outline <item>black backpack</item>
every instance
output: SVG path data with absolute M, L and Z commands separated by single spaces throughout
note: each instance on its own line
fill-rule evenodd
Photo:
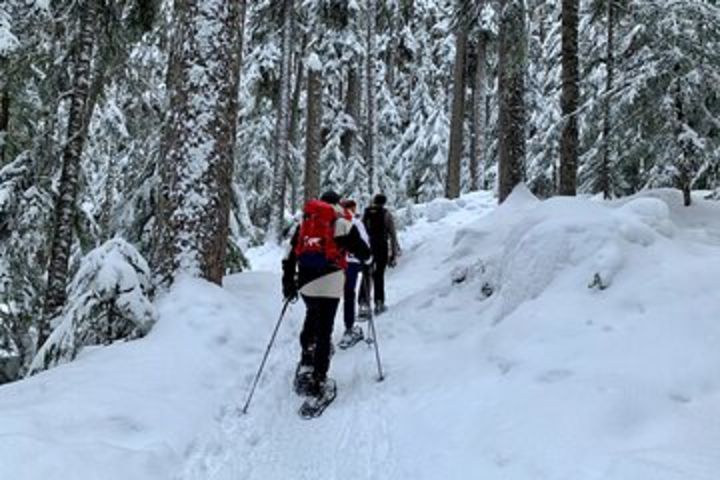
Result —
M 375 205 L 374 205 L 367 208 L 364 216 L 363 221 L 367 230 L 373 245 L 379 245 L 386 241 L 387 243 L 388 235 L 385 220 L 386 211 L 384 207 Z

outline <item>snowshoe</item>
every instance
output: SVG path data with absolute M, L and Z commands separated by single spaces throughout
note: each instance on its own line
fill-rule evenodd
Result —
M 352 329 L 346 330 L 338 344 L 339 348 L 344 350 L 351 347 L 364 339 L 364 335 L 361 327 L 355 325 Z
M 299 364 L 296 370 L 293 385 L 293 389 L 296 394 L 300 396 L 308 396 L 313 394 L 315 390 L 315 381 L 313 376 L 314 370 L 313 366 L 307 365 Z
M 336 396 L 337 390 L 336 384 L 333 379 L 327 378 L 325 381 L 315 384 L 314 395 L 307 398 L 301 406 L 298 412 L 301 418 L 306 419 L 318 418 L 331 403 L 332 403 Z

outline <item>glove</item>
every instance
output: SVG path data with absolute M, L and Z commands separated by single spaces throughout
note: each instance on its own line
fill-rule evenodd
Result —
M 283 279 L 283 293 L 284 299 L 293 302 L 298 299 L 298 289 L 296 283 L 294 279 Z

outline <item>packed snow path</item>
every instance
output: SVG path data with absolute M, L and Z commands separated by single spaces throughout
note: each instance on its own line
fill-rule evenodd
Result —
M 492 232 L 471 226 L 493 209 L 490 197 L 478 196 L 460 208 L 438 201 L 402 240 L 405 252 L 399 267 L 388 274 L 390 311 L 376 319 L 386 380 L 377 384 L 373 350 L 364 344 L 335 354 L 330 373 L 338 382 L 338 398 L 319 420 L 302 421 L 295 412 L 302 401 L 291 392 L 291 380 L 298 355 L 297 336 L 304 311 L 301 303 L 292 308 L 248 416 L 237 414 L 246 390 L 226 410 L 212 436 L 196 445 L 181 479 L 207 479 L 496 479 L 669 480 L 714 480 L 720 464 L 719 380 L 707 358 L 720 359 L 716 348 L 720 303 L 697 289 L 720 271 L 719 222 L 707 223 L 719 210 L 697 208 L 695 221 L 673 218 L 683 229 L 670 225 L 671 212 L 655 199 L 641 199 L 628 206 L 617 226 L 621 241 L 606 235 L 614 220 L 595 219 L 581 208 L 556 232 L 544 225 L 537 237 L 532 237 L 532 217 L 519 230 L 512 205 L 502 214 L 509 229 L 504 242 L 521 244 L 509 258 L 508 246 L 485 242 L 486 253 L 463 249 L 481 242 Z M 479 281 L 464 281 L 475 274 L 501 290 L 494 302 L 483 302 Z M 252 275 L 231 278 L 227 288 L 242 291 L 252 284 Z M 612 288 L 604 290 L 587 290 L 595 269 Z M 660 242 L 664 265 L 651 269 L 657 257 L 646 250 Z M 672 244 L 651 231 L 675 228 Z M 493 262 L 493 249 L 505 250 L 503 266 Z M 492 229 L 503 230 L 503 219 L 492 219 Z M 339 338 L 343 321 L 338 313 L 335 340 Z M 278 302 L 275 292 L 266 292 L 268 302 Z M 478 255 L 488 260 L 481 265 L 471 265 Z M 526 245 L 513 236 L 531 235 Z M 526 209 L 525 200 L 516 200 L 518 211 Z M 247 371 L 243 383 L 249 385 L 253 373 Z
M 479 438 L 474 433 L 467 437 L 446 438 L 445 426 L 448 414 L 457 408 L 456 398 L 464 406 L 463 384 L 455 385 L 451 391 L 446 389 L 447 367 L 455 371 L 456 376 L 471 374 L 473 370 L 464 364 L 463 352 L 448 353 L 445 337 L 452 338 L 460 333 L 462 321 L 449 328 L 439 324 L 452 320 L 453 313 L 417 312 L 412 298 L 425 295 L 428 284 L 424 280 L 444 278 L 447 272 L 442 269 L 442 252 L 452 251 L 453 235 L 437 235 L 436 226 L 432 223 L 405 240 L 405 252 L 399 267 L 388 272 L 389 311 L 375 318 L 386 379 L 379 383 L 373 346 L 362 342 L 345 351 L 337 349 L 332 361 L 330 374 L 338 384 L 338 397 L 321 418 L 308 421 L 299 418 L 296 411 L 303 401 L 291 391 L 291 382 L 299 354 L 298 335 L 304 314 L 303 302 L 293 305 L 283 326 L 249 413 L 243 416 L 237 411 L 247 391 L 238 392 L 237 404 L 228 407 L 215 438 L 197 448 L 183 479 L 339 479 L 460 478 L 468 466 L 451 462 L 454 455 L 471 455 Z M 251 274 L 228 278 L 226 289 L 241 291 L 254 281 Z M 444 220 L 445 227 L 456 227 L 473 220 L 465 209 Z M 495 208 L 489 195 L 472 210 L 476 219 Z M 335 343 L 343 329 L 341 304 L 336 318 Z M 265 292 L 268 302 L 278 304 L 279 276 L 276 290 Z M 250 384 L 253 375 L 249 371 L 244 378 L 246 386 Z M 276 270 L 280 260 L 270 255 Z M 367 334 L 368 322 L 359 323 Z M 269 336 L 272 326 L 269 318 L 267 326 Z M 433 439 L 443 439 L 442 444 L 436 444 Z M 459 310 L 455 316 L 465 316 Z

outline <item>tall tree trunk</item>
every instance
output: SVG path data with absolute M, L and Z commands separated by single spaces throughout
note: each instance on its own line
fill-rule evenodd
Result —
M 355 129 L 359 123 L 360 101 L 361 90 L 360 79 L 357 69 L 351 66 L 348 70 L 347 88 L 345 102 L 345 113 L 353 119 Z M 341 149 L 347 162 L 352 154 L 353 141 L 357 130 L 350 130 L 344 131 L 341 140 Z
M 499 37 L 499 103 L 499 201 L 503 202 L 516 186 L 524 180 L 525 143 L 525 106 L 524 99 L 525 87 L 524 82 L 526 54 L 525 6 L 523 0 L 501 0 L 501 7 Z
M 246 0 L 238 0 L 240 12 L 239 15 L 239 24 L 238 51 L 237 53 L 238 57 L 238 67 L 239 71 L 238 76 L 238 85 L 240 85 L 243 62 L 243 56 L 245 45 L 245 29 L 246 17 L 247 11 Z
M 463 148 L 463 132 L 465 112 L 465 67 L 467 36 L 467 26 L 461 19 L 456 35 L 456 43 L 455 60 L 453 74 L 453 93 L 447 171 L 445 195 L 451 199 L 459 197 L 460 190 L 461 159 Z
M 286 169 L 289 161 L 290 151 L 290 98 L 291 68 L 294 10 L 294 0 L 283 0 L 282 52 L 280 76 L 280 84 L 275 134 L 275 143 L 270 226 L 267 238 L 278 242 L 282 241 L 282 234 L 285 211 L 285 205 L 286 191 L 285 187 Z
M 73 238 L 73 228 L 75 223 L 78 186 L 80 174 L 80 161 L 87 132 L 86 128 L 87 122 L 85 118 L 89 113 L 87 106 L 91 81 L 91 66 L 94 48 L 95 24 L 98 14 L 98 0 L 86 0 L 80 9 L 79 36 L 77 48 L 73 62 L 73 74 L 66 140 L 62 155 L 62 168 L 55 205 L 55 213 L 47 277 L 47 294 L 45 299 L 44 312 L 38 328 L 38 349 L 51 334 L 50 320 L 57 315 L 65 304 L 69 262 Z
M 606 57 L 606 75 L 605 96 L 603 104 L 603 140 L 601 146 L 601 162 L 599 174 L 599 188 L 602 192 L 605 199 L 609 199 L 611 195 L 610 164 L 610 147 L 611 111 L 610 109 L 611 101 L 610 97 L 613 86 L 614 72 L 614 0 L 607 0 L 607 34 Z
M 9 116 L 10 102 L 10 96 L 6 85 L 2 85 L 4 80 L 0 80 L 0 166 L 4 165 L 5 161 L 5 157 L 6 145 L 8 137 Z
M 308 61 L 307 102 L 306 141 L 305 166 L 304 193 L 305 201 L 318 197 L 320 188 L 320 174 L 319 163 L 322 139 L 322 72 L 316 55 L 314 61 Z
M 397 20 L 393 12 L 390 12 L 390 19 L 388 27 L 389 38 L 387 43 L 386 52 L 385 81 L 387 88 L 391 95 L 395 93 L 394 90 L 396 71 L 398 41 L 397 36 L 401 33 L 397 31 Z
M 375 113 L 376 107 L 375 90 L 375 51 L 376 9 L 376 0 L 367 0 L 367 17 L 366 46 L 367 50 L 366 57 L 366 104 L 367 115 L 365 144 L 366 150 L 365 156 L 368 179 L 368 193 L 372 195 L 375 188 L 375 157 L 374 153 L 375 143 Z
M 686 141 L 680 138 L 683 133 L 686 120 L 684 112 L 681 87 L 678 81 L 676 88 L 676 94 L 674 100 L 674 104 L 676 116 L 675 123 L 675 136 L 680 148 L 680 156 L 677 160 L 677 168 L 678 174 L 676 178 L 677 187 L 682 191 L 683 195 L 684 206 L 690 206 L 692 202 L 691 194 L 692 176 L 690 165 L 690 157 L 691 153 L 687 147 Z
M 578 150 L 578 131 L 577 112 L 579 96 L 578 47 L 578 22 L 579 0 L 562 0 L 562 88 L 561 105 L 564 122 L 561 141 L 561 153 L 559 194 L 564 195 L 575 195 L 577 186 Z
M 158 240 L 156 244 L 157 274 L 162 285 L 171 285 L 179 275 L 198 276 L 221 285 L 224 273 L 229 230 L 233 160 L 238 108 L 237 95 L 240 72 L 239 40 L 241 11 L 240 3 L 234 0 L 175 0 L 175 30 L 172 41 L 167 80 L 171 108 L 165 126 L 159 167 L 162 181 L 158 205 Z
M 299 135 L 300 101 L 302 86 L 304 65 L 303 58 L 305 51 L 307 40 L 307 35 L 303 35 L 302 44 L 300 50 L 296 55 L 295 76 L 295 84 L 293 90 L 291 106 L 290 129 L 290 140 L 292 147 L 294 153 L 299 149 Z M 298 206 L 299 184 L 297 163 L 294 159 L 287 167 L 287 178 L 290 185 L 290 206 L 291 212 L 297 211 Z M 293 152 L 293 160 L 296 156 Z
M 485 118 L 486 78 L 486 58 L 487 57 L 485 32 L 481 32 L 478 38 L 476 57 L 476 68 L 473 86 L 473 150 L 470 161 L 470 190 L 475 191 L 479 189 L 481 184 L 484 184 L 485 171 L 484 167 L 485 163 L 485 151 L 484 136 L 486 117 Z

